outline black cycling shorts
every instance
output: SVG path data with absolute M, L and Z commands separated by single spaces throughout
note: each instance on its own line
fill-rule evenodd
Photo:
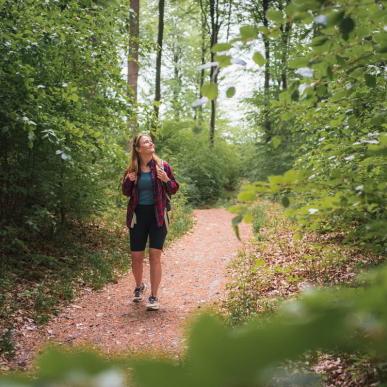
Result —
M 131 251 L 144 251 L 146 246 L 147 240 L 149 235 L 149 247 L 162 250 L 167 233 L 167 229 L 164 223 L 160 228 L 157 224 L 154 205 L 137 205 L 135 210 L 136 216 L 136 222 L 133 228 L 129 228 L 130 240 L 130 247 Z

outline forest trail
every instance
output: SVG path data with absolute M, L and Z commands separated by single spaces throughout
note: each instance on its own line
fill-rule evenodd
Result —
M 44 327 L 34 330 L 25 330 L 20 333 L 15 363 L 16 367 L 28 366 L 37 351 L 48 342 L 65 344 L 73 346 L 86 345 L 102 351 L 107 354 L 120 353 L 158 352 L 178 357 L 184 349 L 184 330 L 189 320 L 196 312 L 219 301 L 224 295 L 226 280 L 226 266 L 235 257 L 251 236 L 251 226 L 241 223 L 240 228 L 241 242 L 236 237 L 231 226 L 232 214 L 223 208 L 194 210 L 195 225 L 192 230 L 167 248 L 162 257 L 163 276 L 159 293 L 161 307 L 159 311 L 145 311 L 145 301 L 136 305 L 131 300 L 135 284 L 131 272 L 121 277 L 116 284 L 108 284 L 100 291 L 85 292 L 66 307 Z M 147 258 L 144 270 L 144 280 L 148 286 L 146 298 L 149 294 L 149 264 Z

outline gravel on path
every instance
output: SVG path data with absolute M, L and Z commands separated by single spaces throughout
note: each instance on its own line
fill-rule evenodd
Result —
M 37 351 L 49 342 L 75 346 L 85 345 L 101 351 L 106 354 L 121 353 L 156 353 L 179 357 L 184 351 L 184 332 L 194 314 L 219 302 L 225 294 L 226 274 L 226 265 L 235 257 L 251 236 L 251 226 L 244 224 L 240 225 L 241 242 L 237 239 L 231 226 L 231 220 L 234 215 L 222 208 L 194 210 L 195 225 L 193 229 L 166 249 L 162 257 L 162 279 L 159 293 L 160 311 L 145 311 L 145 301 L 136 305 L 132 301 L 134 280 L 131 272 L 121 277 L 117 283 L 108 284 L 100 291 L 85 292 L 66 307 L 43 328 L 21 332 L 14 366 L 21 367 L 29 364 Z M 146 258 L 144 270 L 144 280 L 148 285 L 146 299 L 149 295 L 149 263 Z

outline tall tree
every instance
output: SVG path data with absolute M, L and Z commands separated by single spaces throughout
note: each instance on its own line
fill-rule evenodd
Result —
M 211 35 L 211 48 L 218 42 L 218 36 L 220 27 L 219 18 L 219 0 L 210 0 L 210 13 L 211 27 L 210 31 Z M 210 127 L 209 138 L 210 146 L 214 145 L 215 126 L 216 112 L 216 98 L 211 100 L 211 106 Z M 218 71 L 217 67 L 212 66 L 210 70 L 210 78 L 213 83 L 217 84 Z M 211 49 L 211 62 L 213 62 L 215 57 L 215 53 Z
M 164 0 L 159 0 L 159 13 L 158 30 L 157 47 L 156 70 L 155 90 L 154 109 L 154 121 L 152 127 L 152 138 L 156 135 L 157 126 L 158 126 L 159 113 L 159 109 L 161 98 L 161 63 L 163 42 L 164 26 L 164 8 L 165 4 Z
M 181 32 L 177 27 L 179 20 L 177 17 L 173 16 L 172 19 L 173 26 L 172 27 L 172 41 L 170 45 L 171 56 L 173 69 L 172 92 L 172 98 L 171 103 L 173 112 L 173 116 L 176 121 L 180 121 L 182 107 L 180 99 L 180 95 L 183 85 L 182 63 L 182 59 L 183 51 L 180 34 Z
M 270 102 L 270 41 L 267 35 L 263 33 L 263 38 L 265 50 L 265 57 L 266 63 L 265 63 L 264 86 L 264 126 L 266 134 L 267 141 L 269 141 L 271 137 L 271 125 L 269 116 Z M 270 4 L 270 0 L 262 0 L 262 11 L 258 13 L 259 16 L 264 27 L 268 28 L 268 22 L 267 13 Z
M 264 46 L 265 65 L 264 74 L 263 109 L 262 107 L 263 121 L 263 125 L 266 141 L 270 141 L 272 135 L 271 130 L 271 124 L 269 115 L 270 111 L 270 100 L 271 92 L 270 88 L 272 60 L 271 49 L 271 42 L 267 33 L 262 32 L 262 38 Z M 265 27 L 266 31 L 269 27 L 269 21 L 267 15 L 269 8 L 276 5 L 274 0 L 265 0 L 259 1 L 251 0 L 244 3 L 243 7 L 253 20 L 255 25 L 261 27 Z
M 206 8 L 207 3 L 204 3 L 203 0 L 200 0 L 201 30 L 201 64 L 202 66 L 206 63 L 207 47 L 207 43 L 206 37 L 210 29 L 207 23 L 207 16 L 208 12 Z M 203 97 L 201 90 L 204 83 L 205 75 L 205 71 L 203 67 L 202 67 L 200 72 L 199 83 L 199 98 Z M 194 118 L 198 118 L 198 123 L 200 127 L 203 122 L 203 107 L 201 104 L 196 111 L 198 112 L 198 116 Z
M 192 102 L 197 99 L 198 88 L 200 72 L 191 64 L 201 62 L 201 33 L 200 29 L 196 29 L 201 23 L 200 19 L 201 15 L 199 3 L 191 2 L 184 2 L 172 0 L 165 9 L 164 22 L 164 31 L 162 65 L 162 85 L 165 86 L 162 90 L 163 112 L 163 119 L 171 119 L 175 120 L 192 119 L 197 120 L 198 116 L 198 109 L 192 110 Z M 209 45 L 209 39 L 205 35 L 204 37 L 207 48 Z
M 129 118 L 128 117 L 129 129 L 132 131 L 133 135 L 138 131 L 137 112 L 136 111 L 137 95 L 138 73 L 139 68 L 138 63 L 139 41 L 139 18 L 140 4 L 139 0 L 130 0 L 129 32 L 129 45 L 127 65 L 127 71 L 128 93 L 130 98 L 131 96 L 133 103 L 133 112 Z
M 281 62 L 281 82 L 282 90 L 286 90 L 288 86 L 288 63 L 289 49 L 291 30 L 292 25 L 291 20 L 290 22 L 286 16 L 285 22 L 281 26 L 282 53 Z M 291 0 L 279 0 L 279 9 L 286 12 L 286 7 L 290 4 Z
M 229 31 L 229 27 L 231 18 L 231 14 L 232 0 L 226 0 L 221 2 L 218 0 L 209 0 L 210 32 L 210 40 L 211 46 L 210 61 L 214 63 L 216 53 L 212 49 L 218 42 L 219 35 L 221 26 L 226 19 L 227 22 L 227 29 L 226 36 L 228 39 Z M 210 120 L 209 141 L 211 148 L 214 144 L 215 133 L 216 115 L 216 107 L 217 99 L 211 99 L 211 113 Z M 210 82 L 216 84 L 218 83 L 219 67 L 217 66 L 211 66 L 210 71 Z

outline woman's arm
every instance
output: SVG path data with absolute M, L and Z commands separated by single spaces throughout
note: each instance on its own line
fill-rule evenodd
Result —
M 128 175 L 128 171 L 125 171 L 122 181 L 122 192 L 124 195 L 129 197 L 132 196 L 132 193 L 134 185 L 135 182 L 130 180 Z
M 168 163 L 164 162 L 164 169 L 166 173 L 170 180 L 166 182 L 166 190 L 169 195 L 173 195 L 174 194 L 178 191 L 179 187 L 179 185 L 174 176 L 171 168 Z

